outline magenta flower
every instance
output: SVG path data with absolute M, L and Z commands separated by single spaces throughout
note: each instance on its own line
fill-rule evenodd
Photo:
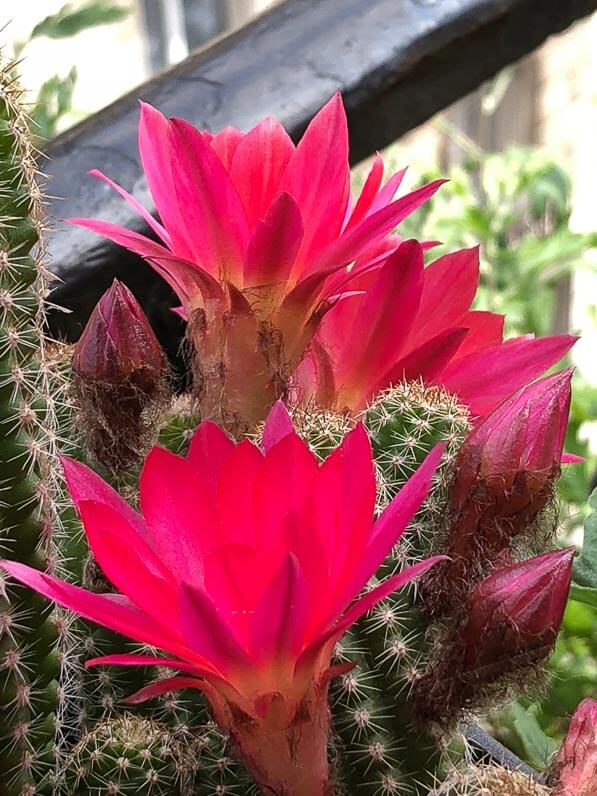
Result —
M 553 786 L 553 796 L 594 796 L 597 792 L 597 701 L 593 699 L 585 699 L 580 703 L 571 719 L 568 732 L 555 760 L 554 773 L 549 783 Z
M 297 147 L 277 121 L 268 117 L 246 134 L 229 127 L 214 136 L 196 129 L 182 119 L 166 119 L 150 105 L 142 104 L 139 138 L 140 157 L 160 221 L 156 221 L 138 201 L 98 171 L 91 172 L 117 190 L 145 219 L 159 239 L 159 243 L 111 223 L 89 219 L 70 220 L 107 237 L 146 258 L 177 294 L 189 323 L 189 333 L 198 354 L 198 384 L 203 396 L 204 416 L 218 416 L 250 424 L 263 419 L 276 397 L 285 393 L 290 378 L 326 311 L 351 294 L 351 280 L 396 247 L 398 238 L 388 235 L 396 225 L 434 194 L 443 181 L 433 182 L 399 199 L 393 199 L 405 172 L 398 172 L 383 185 L 383 161 L 377 155 L 360 195 L 354 201 L 350 198 L 347 121 L 339 93 L 314 118 Z M 344 267 L 354 263 L 350 274 Z
M 406 241 L 384 261 L 364 271 L 350 282 L 352 298 L 335 304 L 321 321 L 307 355 L 300 364 L 295 377 L 296 397 L 303 401 L 315 400 L 319 406 L 358 410 L 382 390 L 400 381 L 421 379 L 428 385 L 440 385 L 457 396 L 462 404 L 469 406 L 473 416 L 483 416 L 516 390 L 532 381 L 563 357 L 577 339 L 567 334 L 536 339 L 530 335 L 503 341 L 504 317 L 490 312 L 470 310 L 479 282 L 478 248 L 450 253 L 424 267 L 423 247 L 415 241 Z
M 326 745 L 329 725 L 327 682 L 347 667 L 330 667 L 336 639 L 377 602 L 430 568 L 441 556 L 423 561 L 362 594 L 364 589 L 424 499 L 442 451 L 437 447 L 378 519 L 373 521 L 376 488 L 370 443 L 360 424 L 322 465 L 295 432 L 282 405 L 276 404 L 265 427 L 265 454 L 247 440 L 235 445 L 216 425 L 205 421 L 195 434 L 186 460 L 156 446 L 147 458 L 140 480 L 141 515 L 135 512 L 103 480 L 82 464 L 66 459 L 64 464 L 69 490 L 82 519 L 92 552 L 118 593 L 97 595 L 16 562 L 2 561 L 2 567 L 15 578 L 84 617 L 167 653 L 168 659 L 152 655 L 115 655 L 93 660 L 87 664 L 161 665 L 182 673 L 153 683 L 129 699 L 132 704 L 181 687 L 204 690 L 219 725 L 230 733 L 257 782 L 277 793 L 323 796 L 328 786 Z

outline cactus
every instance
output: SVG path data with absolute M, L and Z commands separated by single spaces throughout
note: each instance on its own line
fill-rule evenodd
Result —
M 471 766 L 462 772 L 454 771 L 444 783 L 431 791 L 429 796 L 548 796 L 551 790 L 532 779 L 529 775 L 522 772 L 508 770 L 498 766 Z

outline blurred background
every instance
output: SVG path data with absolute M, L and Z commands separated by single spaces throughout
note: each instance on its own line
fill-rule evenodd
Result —
M 481 244 L 482 280 L 476 307 L 506 313 L 508 334 L 576 332 L 582 336 L 571 357 L 577 369 L 568 450 L 586 457 L 586 463 L 567 467 L 561 484 L 562 540 L 582 544 L 588 494 L 596 484 L 597 446 L 597 217 L 593 184 L 597 170 L 597 14 L 549 40 L 535 52 L 389 147 L 384 154 L 391 171 L 410 163 L 410 187 L 441 173 L 451 180 L 436 199 L 400 228 L 406 234 L 442 241 L 448 248 Z M 82 0 L 3 0 L 0 15 L 0 45 L 21 61 L 19 67 L 41 143 L 103 107 L 218 36 L 243 25 L 280 0 Z M 489 728 L 530 763 L 542 766 L 566 725 L 566 718 L 583 696 L 597 696 L 597 609 L 571 600 L 550 673 L 549 687 L 541 700 L 516 705 L 494 717 Z M 354 182 L 360 182 L 366 163 L 355 168 Z

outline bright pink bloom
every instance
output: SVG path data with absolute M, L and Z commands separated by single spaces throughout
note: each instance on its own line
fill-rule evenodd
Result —
M 247 440 L 235 445 L 216 425 L 204 421 L 194 436 L 186 460 L 156 446 L 148 456 L 140 480 L 141 515 L 136 513 L 104 481 L 83 465 L 67 459 L 64 464 L 69 490 L 82 519 L 93 555 L 120 594 L 94 594 L 16 562 L 2 561 L 3 568 L 17 579 L 90 620 L 166 652 L 169 658 L 146 655 L 114 655 L 87 664 L 164 665 L 183 673 L 149 685 L 129 700 L 132 704 L 178 688 L 199 688 L 207 694 L 216 720 L 234 739 L 258 782 L 277 793 L 323 795 L 328 780 L 326 746 L 329 723 L 327 684 L 340 670 L 329 667 L 335 642 L 355 621 L 380 600 L 430 568 L 439 557 L 420 562 L 363 594 L 366 586 L 426 496 L 442 451 L 436 447 L 382 515 L 374 521 L 376 483 L 369 440 L 361 424 L 347 436 L 341 445 L 321 466 L 277 405 L 267 426 L 265 454 Z
M 199 387 L 204 393 L 204 410 L 218 416 L 239 416 L 249 424 L 262 419 L 276 396 L 284 394 L 290 374 L 298 364 L 321 319 L 329 309 L 350 294 L 352 279 L 397 246 L 397 238 L 388 235 L 396 225 L 434 194 L 443 181 L 435 181 L 397 200 L 393 199 L 405 172 L 396 173 L 382 186 L 383 162 L 378 154 L 358 199 L 350 200 L 347 121 L 339 93 L 314 118 L 297 147 L 277 121 L 268 117 L 246 134 L 229 127 L 214 136 L 196 129 L 182 119 L 166 119 L 150 105 L 142 104 L 139 137 L 141 161 L 160 220 L 156 221 L 139 202 L 98 171 L 91 172 L 117 190 L 151 226 L 160 243 L 114 224 L 90 219 L 70 219 L 75 223 L 99 233 L 145 257 L 178 294 L 190 324 L 189 332 L 199 356 Z M 349 275 L 344 266 L 355 263 Z
M 320 406 L 359 410 L 380 391 L 399 381 L 421 379 L 429 385 L 441 385 L 458 396 L 461 403 L 469 406 L 473 416 L 482 416 L 515 391 L 532 381 L 560 359 L 575 342 L 575 338 L 565 335 L 533 339 L 530 335 L 503 341 L 504 317 L 490 312 L 469 310 L 479 283 L 478 249 L 462 250 L 441 257 L 424 268 L 422 245 L 412 240 L 405 242 L 379 266 L 352 279 L 351 290 L 360 292 L 332 307 L 319 326 L 307 356 L 301 363 L 295 375 L 296 396 L 303 401 L 314 400 Z
M 595 796 L 597 792 L 597 701 L 593 699 L 585 699 L 580 703 L 571 719 L 567 735 L 563 742 L 555 762 L 555 773 L 550 782 L 554 787 L 553 796 Z

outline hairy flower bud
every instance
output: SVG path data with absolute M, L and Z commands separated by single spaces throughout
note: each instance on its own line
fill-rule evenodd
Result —
M 463 445 L 456 463 L 451 500 L 451 524 L 445 551 L 451 560 L 438 568 L 424 588 L 425 600 L 429 611 L 436 616 L 446 616 L 458 611 L 472 585 L 506 560 L 514 541 L 535 540 L 541 535 L 547 536 L 554 530 L 544 509 L 553 503 L 553 485 L 560 473 L 560 465 L 569 412 L 572 370 L 566 370 L 527 386 L 504 402 L 473 430 Z
M 570 587 L 574 547 L 546 553 L 520 563 L 514 563 L 499 569 L 476 586 L 466 600 L 461 621 L 450 629 L 436 645 L 435 656 L 423 677 L 417 682 L 414 695 L 415 711 L 422 723 L 452 724 L 460 718 L 464 709 L 477 709 L 507 691 L 512 684 L 532 686 L 540 674 L 539 666 L 551 652 L 561 625 Z
M 143 311 L 129 289 L 117 279 L 98 302 L 74 350 L 72 365 L 78 402 L 84 418 L 83 427 L 88 446 L 99 461 L 112 469 L 120 470 L 138 458 L 144 447 L 143 438 L 149 430 L 148 423 L 153 409 L 161 404 L 166 392 L 167 359 Z
M 571 720 L 567 736 L 564 740 L 556 759 L 550 783 L 553 787 L 553 796 L 596 796 L 597 792 L 597 701 L 592 699 L 585 699 L 577 708 Z

